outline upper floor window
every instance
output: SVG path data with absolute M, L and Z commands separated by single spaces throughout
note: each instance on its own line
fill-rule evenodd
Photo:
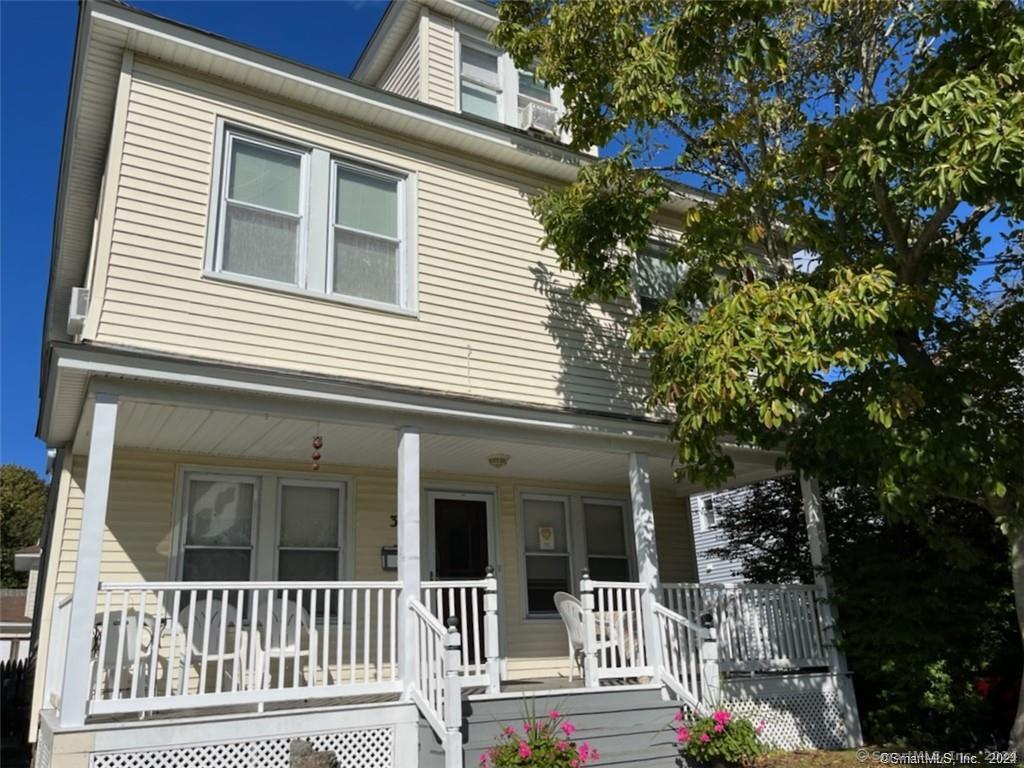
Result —
M 500 55 L 496 50 L 486 48 L 482 45 L 463 41 L 460 48 L 460 104 L 463 112 L 494 120 L 501 120 L 501 101 L 502 97 Z
M 529 71 L 519 70 L 518 72 L 519 94 L 521 102 L 525 99 L 541 102 L 546 104 L 550 104 L 552 100 L 550 88 L 544 81 L 536 77 L 534 73 Z
M 708 531 L 714 528 L 717 524 L 717 518 L 716 509 L 713 497 L 708 496 L 701 499 L 700 506 L 701 531 Z
M 412 308 L 411 261 L 408 252 L 408 179 L 406 174 L 334 156 L 325 149 L 295 146 L 228 128 L 224 131 L 217 198 L 219 209 L 210 265 L 214 272 L 271 287 L 290 288 L 380 308 Z
M 656 312 L 667 300 L 673 296 L 677 287 L 683 278 L 685 271 L 683 265 L 670 262 L 666 259 L 661 248 L 654 246 L 645 249 L 638 254 L 636 260 L 636 293 L 641 312 Z

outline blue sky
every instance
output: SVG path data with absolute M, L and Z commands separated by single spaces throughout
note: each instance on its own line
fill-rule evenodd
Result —
M 0 462 L 22 464 L 42 472 L 45 467 L 45 446 L 34 437 L 37 412 L 42 320 L 50 258 L 53 212 L 78 5 L 71 2 L 0 2 L 0 190 Z M 387 5 L 383 0 L 365 0 L 358 2 L 135 2 L 136 7 L 347 76 Z

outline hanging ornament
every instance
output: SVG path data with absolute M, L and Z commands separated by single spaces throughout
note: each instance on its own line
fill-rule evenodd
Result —
M 312 442 L 313 452 L 311 457 L 312 459 L 312 470 L 317 471 L 320 466 L 319 462 L 321 458 L 320 450 L 323 445 L 323 440 L 322 436 L 318 435 L 313 438 Z

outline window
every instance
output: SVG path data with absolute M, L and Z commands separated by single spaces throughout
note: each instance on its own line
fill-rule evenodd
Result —
M 254 529 L 254 516 L 257 495 L 255 478 L 214 475 L 188 474 L 185 481 L 185 510 L 182 565 L 182 578 L 186 581 L 227 581 L 247 580 L 251 577 Z
M 220 210 L 211 236 L 210 270 L 223 275 L 268 287 L 296 290 L 381 309 L 411 309 L 413 296 L 408 231 L 408 175 L 342 158 L 316 147 L 301 149 L 230 128 L 223 131 L 222 165 L 218 190 Z
M 708 496 L 701 499 L 700 504 L 700 509 L 701 531 L 707 531 L 713 529 L 717 523 L 717 518 L 715 505 L 713 497 Z
M 499 61 L 500 57 L 497 51 L 480 45 L 463 42 L 460 48 L 460 97 L 461 111 L 493 120 L 501 120 L 500 104 L 502 95 Z
M 548 104 L 551 104 L 551 91 L 547 84 L 536 76 L 533 72 L 520 70 L 519 69 L 518 74 L 519 94 L 521 103 L 523 98 Z
M 316 483 L 293 481 L 281 481 L 279 490 L 277 577 L 285 581 L 332 581 L 341 579 L 341 569 L 345 508 L 345 484 Z
M 399 304 L 402 293 L 402 242 L 400 238 L 400 180 L 394 177 L 336 163 L 332 267 L 332 289 L 334 293 L 363 298 L 388 304 Z
M 667 261 L 659 248 L 649 247 L 637 255 L 636 264 L 636 289 L 641 312 L 657 311 L 666 300 L 673 296 L 677 287 L 684 276 L 685 268 L 681 265 Z
M 568 499 L 563 497 L 537 496 L 523 496 L 522 501 L 522 512 L 527 608 L 527 613 L 531 615 L 555 614 L 554 594 L 559 591 L 572 592 L 570 584 L 570 563 L 568 535 Z
M 229 133 L 227 144 L 222 205 L 220 267 L 223 271 L 291 284 L 298 284 L 303 220 L 302 182 L 306 155 L 289 149 Z
M 588 568 L 593 579 L 601 581 L 627 581 L 631 580 L 630 550 L 628 545 L 625 506 L 620 503 L 588 500 L 583 503 L 584 523 L 586 538 Z

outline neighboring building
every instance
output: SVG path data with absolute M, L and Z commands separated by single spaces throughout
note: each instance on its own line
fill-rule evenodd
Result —
M 813 586 L 775 591 L 757 603 L 700 587 L 686 497 L 702 490 L 675 481 L 668 423 L 645 408 L 646 364 L 625 345 L 628 321 L 659 289 L 638 275 L 637 302 L 602 306 L 573 299 L 574 275 L 561 271 L 528 207 L 531 192 L 570 180 L 594 156 L 569 150 L 555 124 L 561 98 L 485 40 L 496 22 L 493 6 L 471 0 L 418 0 L 390 5 L 349 80 L 112 2 L 82 4 L 62 161 L 46 322 L 39 436 L 57 452 L 42 585 L 33 709 L 37 767 L 281 765 L 293 737 L 347 753 L 350 766 L 474 765 L 502 719 L 520 717 L 527 696 L 586 712 L 583 734 L 625 761 L 665 766 L 675 755 L 663 726 L 681 701 L 698 708 L 724 697 L 742 711 L 770 718 L 769 734 L 778 744 L 845 744 L 859 741 L 855 702 Z M 560 591 L 580 596 L 587 625 L 579 682 L 554 599 Z M 739 485 L 774 475 L 775 456 L 731 445 Z M 696 622 L 705 610 L 715 613 L 724 684 L 700 649 L 711 633 Z M 666 218 L 698 203 L 681 193 L 665 203 Z M 345 5 L 321 6 L 339 24 Z
M 32 619 L 27 606 L 26 589 L 2 588 L 0 592 L 0 662 L 27 660 L 30 654 L 30 643 L 32 624 Z
M 691 496 L 690 501 L 691 520 L 697 565 L 698 580 L 703 583 L 718 583 L 722 582 L 739 583 L 745 581 L 742 574 L 742 563 L 738 560 L 714 556 L 710 551 L 727 545 L 728 541 L 719 526 L 720 515 L 731 507 L 746 491 L 742 489 L 731 491 L 705 493 Z

